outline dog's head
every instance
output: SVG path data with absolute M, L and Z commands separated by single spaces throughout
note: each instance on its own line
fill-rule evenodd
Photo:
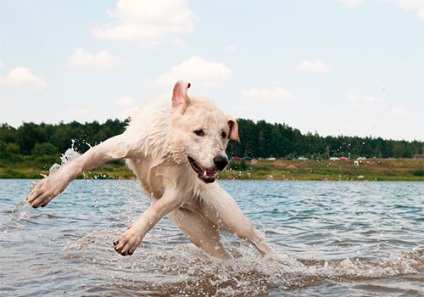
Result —
M 209 100 L 205 98 L 197 97 L 189 98 L 187 94 L 190 83 L 180 81 L 175 84 L 172 99 L 172 114 L 169 135 L 175 160 L 179 162 L 187 162 L 196 173 L 199 179 L 206 183 L 210 183 L 215 181 L 218 172 L 224 169 L 228 163 L 228 159 L 225 150 L 230 139 L 239 141 L 238 128 L 237 122 L 231 117 L 224 113 Z

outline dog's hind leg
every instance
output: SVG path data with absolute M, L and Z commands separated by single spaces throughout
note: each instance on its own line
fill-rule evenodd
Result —
M 190 241 L 195 245 L 211 256 L 223 259 L 231 259 L 232 257 L 225 249 L 221 241 L 218 226 L 214 224 L 205 217 L 200 214 L 186 209 L 179 208 L 168 214 L 168 216 L 172 223 L 177 226 Z

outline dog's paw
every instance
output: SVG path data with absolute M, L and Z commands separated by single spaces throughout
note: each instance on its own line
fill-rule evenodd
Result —
M 53 178 L 50 176 L 40 181 L 33 187 L 28 195 L 27 201 L 30 206 L 34 208 L 46 206 L 50 201 L 64 190 L 67 184 L 57 178 Z
M 114 247 L 117 252 L 124 256 L 131 255 L 132 255 L 141 242 L 141 238 L 140 237 L 135 230 L 130 227 L 129 227 L 127 231 L 125 232 L 113 242 Z

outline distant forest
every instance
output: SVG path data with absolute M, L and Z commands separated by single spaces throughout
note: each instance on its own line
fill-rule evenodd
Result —
M 273 157 L 278 158 L 294 158 L 303 157 L 310 158 L 321 157 L 325 159 L 331 157 L 339 157 L 343 156 L 353 158 L 359 157 L 396 158 L 412 158 L 416 154 L 423 154 L 424 141 L 391 140 L 369 137 L 333 136 L 321 136 L 316 133 L 309 133 L 303 134 L 297 129 L 292 128 L 284 124 L 272 124 L 262 120 L 256 122 L 246 119 L 237 119 L 241 143 L 231 141 L 227 149 L 228 156 L 259 158 Z M 102 124 L 96 121 L 84 124 L 74 121 L 70 123 L 48 124 L 23 123 L 20 127 L 15 128 L 3 123 L 0 127 L 0 159 L 6 159 L 18 155 L 38 157 L 45 156 L 56 156 L 65 152 L 72 144 L 77 151 L 82 153 L 97 144 L 124 131 L 129 120 L 122 121 L 116 120 L 108 120 Z

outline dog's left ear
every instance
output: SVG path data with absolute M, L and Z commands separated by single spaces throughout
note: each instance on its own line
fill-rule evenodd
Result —
M 190 86 L 190 83 L 183 81 L 178 81 L 175 85 L 173 90 L 172 101 L 172 111 L 174 112 L 178 112 L 183 115 L 187 107 L 190 103 L 190 99 L 187 94 L 187 91 Z
M 228 137 L 230 140 L 234 140 L 235 141 L 240 142 L 240 140 L 238 132 L 238 125 L 234 118 L 231 118 L 233 117 L 227 115 L 227 122 L 229 126 L 230 130 Z

